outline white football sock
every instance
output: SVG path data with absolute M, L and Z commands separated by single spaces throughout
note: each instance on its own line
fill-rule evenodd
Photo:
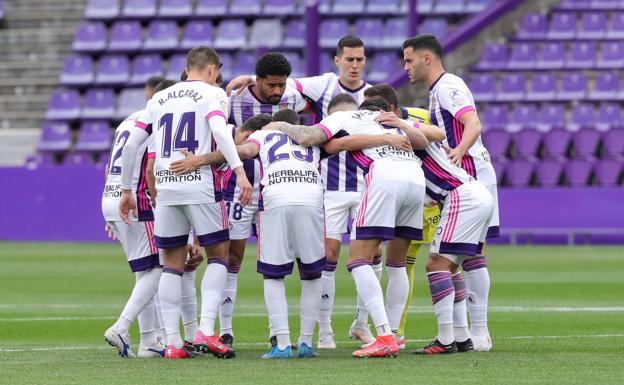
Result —
M 405 266 L 401 267 L 394 267 L 386 265 L 386 269 L 388 276 L 388 283 L 386 291 L 386 310 L 391 329 L 395 331 L 398 329 L 407 300 L 409 292 L 409 282 Z
M 279 279 L 264 279 L 264 298 L 273 335 L 277 336 L 278 349 L 282 350 L 291 345 L 288 318 L 288 308 L 285 291 L 284 278 Z
M 313 334 L 316 326 L 316 321 L 319 316 L 319 309 L 321 302 L 321 288 L 322 284 L 321 279 L 315 279 L 311 280 L 301 280 L 300 314 L 300 336 L 297 344 L 305 343 L 310 347 L 312 347 Z
M 468 271 L 464 273 L 467 291 L 467 303 L 471 321 L 470 332 L 472 334 L 481 337 L 488 335 L 488 324 L 487 320 L 488 304 L 488 299 L 490 284 L 490 277 L 486 267 Z
M 222 301 L 220 305 L 219 314 L 220 336 L 227 334 L 233 335 L 232 317 L 237 293 L 237 280 L 238 274 L 227 272 L 226 284 Z
M 319 336 L 321 335 L 334 334 L 331 325 L 331 317 L 333 309 L 335 293 L 335 282 L 334 271 L 323 271 L 321 278 L 321 296 L 319 316 Z M 302 293 L 303 291 L 303 285 L 302 287 Z
M 161 268 L 154 268 L 141 272 L 137 272 L 135 275 L 136 279 L 134 288 L 116 324 L 120 334 L 125 335 L 129 333 L 129 329 L 132 323 L 143 309 L 152 299 L 158 290 L 158 286 L 162 270 Z
M 392 335 L 386 312 L 384 307 L 383 294 L 381 286 L 371 266 L 366 264 L 355 267 L 351 270 L 351 274 L 356 284 L 357 291 L 361 297 L 366 308 L 370 314 L 377 331 L 378 336 Z
M 166 344 L 166 336 L 164 328 L 164 320 L 162 314 L 162 310 L 160 305 L 160 301 L 158 293 L 154 297 L 153 301 L 154 307 L 154 316 L 157 321 L 157 326 L 155 332 L 158 339 L 164 344 Z
M 172 345 L 178 349 L 182 348 L 183 344 L 180 334 L 180 306 L 182 286 L 182 276 L 183 272 L 168 268 L 164 268 L 158 291 L 159 295 L 166 336 L 168 345 Z
M 455 291 L 453 310 L 454 338 L 456 342 L 464 342 L 470 338 L 470 334 L 468 328 L 468 324 L 466 304 L 466 293 L 467 295 L 465 281 L 461 272 L 458 272 L 452 275 L 452 279 Z
M 455 295 L 454 287 L 452 282 L 451 273 L 446 271 L 428 272 L 428 277 L 433 303 L 433 307 L 438 325 L 438 340 L 443 344 L 448 345 L 454 341 L 453 322 L 453 307 Z
M 143 309 L 138 315 L 137 320 L 139 325 L 140 337 L 140 345 L 148 347 L 156 345 L 158 342 L 156 333 L 156 329 L 159 327 L 154 306 L 154 300 L 152 299 Z
M 222 300 L 226 282 L 227 272 L 226 266 L 220 263 L 209 263 L 206 268 L 201 284 L 201 319 L 199 329 L 205 336 L 210 336 L 215 334 L 214 326 L 218 311 Z
M 181 316 L 184 328 L 184 334 L 185 340 L 192 342 L 198 329 L 197 312 L 197 298 L 195 282 L 196 275 L 196 271 L 184 272 L 182 279 L 181 311 Z

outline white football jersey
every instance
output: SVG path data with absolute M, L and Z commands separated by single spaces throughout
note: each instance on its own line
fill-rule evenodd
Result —
M 119 203 L 121 195 L 121 178 L 122 164 L 121 157 L 123 149 L 138 118 L 143 114 L 144 110 L 141 110 L 130 115 L 117 127 L 111 149 L 111 155 L 108 167 L 108 173 L 102 197 L 102 209 L 104 217 L 106 221 L 121 221 L 119 214 Z M 147 147 L 152 138 L 149 138 L 138 150 L 134 169 L 132 173 L 132 191 L 135 196 L 137 206 L 138 221 L 153 221 L 154 219 L 151 202 L 149 196 L 145 170 L 148 157 L 147 152 Z M 130 214 L 130 220 L 137 220 Z
M 285 134 L 279 131 L 269 130 L 255 131 L 249 138 L 247 142 L 254 142 L 259 148 L 259 157 L 261 167 L 260 200 L 258 205 L 260 210 L 270 209 L 276 207 L 297 205 L 312 206 L 323 208 L 323 188 L 318 169 L 320 158 L 320 147 L 304 147 L 295 143 Z
M 347 93 L 352 96 L 359 105 L 364 101 L 364 91 L 372 85 L 365 82 L 359 87 L 355 89 L 349 88 L 341 84 L 337 75 L 333 73 L 327 73 L 320 76 L 294 79 L 292 81 L 293 86 L 306 97 L 313 102 L 313 110 L 315 115 L 314 122 L 317 123 L 328 116 L 328 106 L 332 98 L 337 95 L 343 93 Z M 331 191 L 363 191 L 364 179 L 363 170 L 359 168 L 357 162 L 350 153 L 342 152 L 321 161 L 321 172 L 326 190 Z
M 229 122 L 239 127 L 250 118 L 261 113 L 272 115 L 276 112 L 283 109 L 291 109 L 299 113 L 304 112 L 308 109 L 309 103 L 297 90 L 291 86 L 287 86 L 283 96 L 278 104 L 270 104 L 259 101 L 253 90 L 252 86 L 250 86 L 230 96 L 230 109 Z
M 240 189 L 237 183 L 237 177 L 230 167 L 226 164 L 221 167 L 222 171 L 221 176 L 221 181 L 224 200 L 228 202 L 237 202 L 240 194 Z M 260 188 L 260 162 L 256 159 L 248 159 L 243 161 L 243 167 L 248 180 L 253 187 L 252 205 L 257 205 L 258 203 Z M 234 139 L 236 128 L 230 124 L 232 132 L 232 136 Z
M 463 136 L 464 127 L 460 120 L 461 116 L 468 111 L 476 111 L 476 107 L 473 96 L 464 81 L 459 77 L 453 74 L 448 73 L 444 73 L 432 86 L 430 90 L 430 98 L 429 111 L 431 123 L 445 130 L 447 138 L 445 142 L 449 147 L 454 148 L 460 143 Z M 470 176 L 476 177 L 478 170 L 490 166 L 490 157 L 488 152 L 479 136 L 462 160 L 462 166 Z M 495 183 L 495 181 L 481 180 L 482 183 L 487 184 Z
M 153 149 L 155 156 L 154 170 L 156 182 L 157 205 L 174 205 L 216 202 L 222 199 L 221 185 L 218 180 L 217 166 L 205 166 L 184 175 L 176 176 L 169 169 L 171 163 L 185 157 L 179 150 L 183 149 L 196 154 L 205 154 L 216 150 L 216 144 L 208 120 L 211 116 L 221 116 L 227 120 L 228 100 L 224 90 L 200 81 L 183 81 L 155 94 L 148 103 L 145 112 L 137 121 L 136 126 L 144 129 L 154 138 Z

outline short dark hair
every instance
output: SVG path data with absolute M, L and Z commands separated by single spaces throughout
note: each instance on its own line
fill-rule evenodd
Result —
M 291 109 L 284 109 L 278 111 L 273 114 L 272 120 L 275 122 L 286 122 L 297 126 L 301 122 L 300 117 L 297 112 Z
M 219 56 L 217 52 L 213 49 L 209 47 L 205 46 L 199 46 L 190 50 L 187 55 L 186 60 L 187 58 L 186 68 L 189 70 L 194 69 L 199 70 L 203 70 L 209 65 L 216 65 L 220 67 L 222 64 Z
M 186 71 L 186 70 L 187 69 L 183 70 L 180 76 L 180 80 L 182 81 L 186 81 L 188 77 L 188 75 Z
M 366 89 L 364 93 L 365 98 L 380 98 L 390 105 L 394 105 L 395 107 L 399 107 L 398 96 L 396 90 L 391 85 L 384 83 L 378 84 Z
M 152 76 L 148 78 L 145 84 L 147 86 L 148 86 L 153 89 L 161 82 L 164 80 L 165 80 L 165 78 L 161 76 Z
M 216 84 L 219 88 L 220 87 L 223 81 L 223 77 L 221 73 L 220 72 L 216 80 Z
M 339 105 L 345 104 L 349 104 L 353 105 L 357 107 L 357 103 L 356 101 L 350 94 L 346 93 L 340 93 L 332 98 L 328 106 L 328 111 L 332 110 L 335 107 Z
M 166 89 L 176 84 L 177 82 L 173 80 L 165 79 L 157 84 L 154 88 L 154 93 L 156 93 Z
M 360 110 L 378 111 L 381 110 L 385 111 L 389 111 L 389 105 L 383 98 L 379 97 L 374 97 L 364 101 L 359 107 Z
M 265 78 L 269 76 L 290 76 L 292 68 L 286 57 L 282 54 L 277 52 L 268 52 L 262 56 L 256 61 L 255 72 L 257 77 Z
M 428 34 L 419 34 L 419 35 L 409 38 L 403 42 L 403 49 L 410 48 L 410 47 L 414 50 L 419 50 L 424 49 L 429 50 L 434 53 L 440 60 L 443 56 L 443 50 L 442 46 L 435 36 Z
M 271 116 L 267 114 L 260 114 L 254 116 L 250 118 L 241 125 L 240 128 L 241 131 L 249 131 L 254 132 L 262 129 L 266 125 L 272 122 Z
M 351 48 L 355 48 L 364 47 L 363 41 L 358 37 L 354 35 L 346 35 L 341 38 L 338 43 L 336 49 L 336 56 L 341 56 L 343 53 L 345 47 Z

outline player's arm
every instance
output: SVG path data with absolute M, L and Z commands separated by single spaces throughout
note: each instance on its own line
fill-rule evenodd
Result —
M 411 151 L 412 147 L 408 137 L 400 135 L 388 134 L 384 135 L 349 135 L 338 138 L 334 138 L 324 144 L 324 150 L 329 154 L 335 154 L 344 151 L 354 151 L 388 145 L 404 151 Z
M 155 185 L 154 165 L 155 163 L 155 153 L 148 153 L 148 157 L 146 165 L 146 180 L 150 195 L 153 208 L 156 204 L 156 194 L 157 196 Z
M 130 135 L 122 152 L 122 163 L 121 186 L 122 192 L 119 209 L 121 217 L 126 224 L 130 224 L 129 217 L 130 211 L 135 218 L 137 217 L 136 204 L 132 195 L 132 176 L 139 148 L 146 141 L 150 134 L 151 130 L 151 125 L 147 125 L 137 121 L 137 125 L 130 130 Z
M 422 131 L 414 127 L 414 124 L 419 124 L 416 122 L 410 122 L 399 118 L 393 113 L 383 111 L 376 117 L 376 121 L 384 125 L 385 125 L 401 129 L 408 137 L 412 145 L 413 149 L 425 149 L 429 143 L 428 139 Z
M 311 126 L 301 125 L 293 125 L 286 122 L 271 122 L 262 129 L 269 130 L 277 130 L 281 131 L 301 146 L 308 147 L 318 146 L 328 141 L 332 134 L 328 134 L 318 125 Z
M 473 109 L 463 113 L 459 118 L 460 122 L 464 125 L 464 129 L 462 138 L 459 144 L 455 148 L 450 150 L 449 157 L 454 164 L 459 166 L 463 157 L 472 145 L 476 142 L 482 131 L 482 126 L 479 118 L 475 110 Z
M 179 150 L 185 157 L 184 159 L 178 160 L 171 163 L 169 170 L 177 175 L 181 175 L 190 172 L 203 166 L 216 164 L 217 165 L 225 163 L 226 160 L 222 152 L 218 150 L 210 153 L 197 155 L 183 149 Z M 235 147 L 241 161 L 253 158 L 257 155 L 258 151 L 250 151 L 246 143 Z M 252 147 L 258 148 L 254 144 Z

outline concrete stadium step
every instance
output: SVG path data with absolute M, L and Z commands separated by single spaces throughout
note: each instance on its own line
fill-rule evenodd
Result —
M 32 155 L 36 152 L 36 148 L 40 138 L 41 130 L 37 128 L 24 127 L 19 130 L 14 130 L 0 129 L 0 166 L 18 166 L 23 165 L 28 156 Z

